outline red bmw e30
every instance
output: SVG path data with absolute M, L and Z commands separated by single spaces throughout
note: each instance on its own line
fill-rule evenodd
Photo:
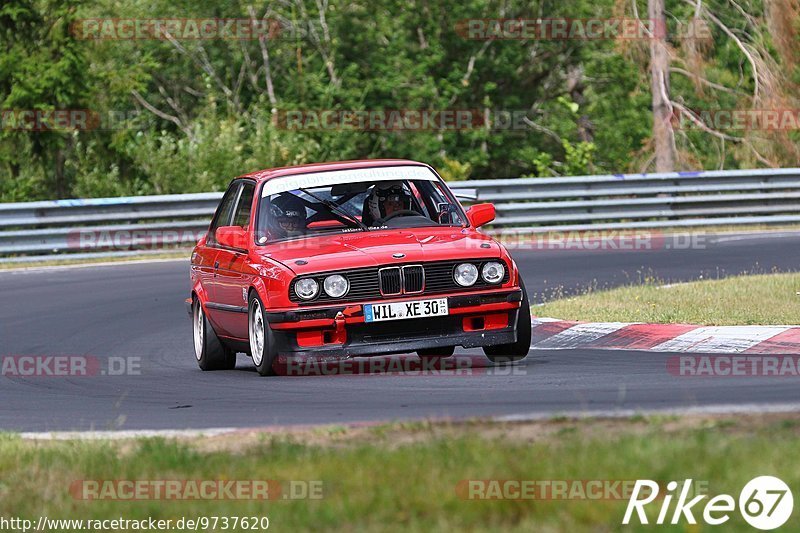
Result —
M 195 354 L 201 370 L 233 369 L 238 351 L 250 354 L 260 375 L 270 375 L 277 356 L 350 357 L 416 352 L 422 358 L 452 356 L 456 346 L 482 348 L 491 361 L 513 361 L 526 357 L 531 341 L 530 307 L 520 273 L 505 247 L 477 229 L 495 219 L 495 208 L 490 204 L 476 204 L 465 211 L 441 177 L 427 164 L 403 160 L 371 160 L 316 164 L 258 171 L 233 180 L 220 202 L 206 236 L 196 245 L 191 258 L 191 298 L 187 301 L 192 316 Z

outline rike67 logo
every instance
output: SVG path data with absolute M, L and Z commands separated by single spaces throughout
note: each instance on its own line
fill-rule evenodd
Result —
M 793 496 L 791 490 L 781 479 L 771 476 L 761 476 L 753 479 L 747 483 L 739 494 L 738 503 L 739 511 L 746 522 L 755 528 L 762 530 L 773 530 L 785 524 L 792 514 L 793 508 Z M 692 480 L 688 478 L 679 489 L 679 482 L 672 481 L 667 484 L 667 493 L 662 496 L 661 507 L 655 523 L 660 525 L 667 523 L 675 525 L 684 520 L 689 524 L 697 524 L 694 512 L 700 513 L 702 508 L 702 518 L 708 525 L 722 525 L 729 520 L 732 512 L 736 510 L 737 503 L 733 496 L 722 494 L 712 497 L 702 506 L 698 505 L 708 495 L 702 494 L 688 500 L 692 487 Z M 659 497 L 659 483 L 651 480 L 637 480 L 630 498 L 622 523 L 628 526 L 635 511 L 640 524 L 648 524 L 648 518 L 644 508 Z M 677 494 L 677 500 L 670 518 L 671 503 Z

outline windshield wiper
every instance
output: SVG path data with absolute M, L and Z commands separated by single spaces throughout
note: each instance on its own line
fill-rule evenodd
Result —
M 357 218 L 349 213 L 336 203 L 318 196 L 306 189 L 300 188 L 298 190 L 313 198 L 329 209 L 334 214 L 338 214 L 340 217 L 352 222 L 363 231 L 368 231 L 368 227 Z

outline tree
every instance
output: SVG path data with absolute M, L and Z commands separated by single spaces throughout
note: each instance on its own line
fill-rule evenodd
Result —
M 0 7 L 0 33 L 3 39 L 2 54 L 2 68 L 0 72 L 0 108 L 12 114 L 22 111 L 82 110 L 89 107 L 89 81 L 86 76 L 87 64 L 84 48 L 69 31 L 76 14 L 79 2 L 64 3 L 58 0 L 15 0 Z M 11 180 L 21 179 L 26 168 L 33 164 L 39 166 L 40 185 L 42 197 L 66 197 L 72 189 L 65 172 L 65 165 L 74 143 L 73 132 L 42 128 L 17 126 L 0 131 L 5 146 L 11 149 L 2 153 Z
M 651 88 L 653 119 L 653 133 L 655 157 L 655 167 L 657 172 L 671 172 L 675 170 L 676 156 L 675 136 L 672 125 L 673 113 L 670 96 L 670 70 L 669 52 L 667 46 L 665 6 L 664 0 L 648 0 L 648 15 L 653 33 L 650 38 L 650 62 Z

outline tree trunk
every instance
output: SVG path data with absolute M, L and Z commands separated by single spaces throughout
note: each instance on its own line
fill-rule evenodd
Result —
M 73 143 L 72 137 L 68 134 L 64 136 L 63 145 L 60 138 L 55 143 L 54 193 L 58 199 L 68 198 L 72 191 L 66 172 L 66 163 L 72 151 Z
M 582 65 L 576 65 L 569 68 L 567 74 L 567 88 L 570 94 L 571 99 L 580 106 L 581 115 L 577 118 L 576 123 L 578 131 L 578 136 L 581 142 L 591 143 L 594 139 L 594 126 L 589 116 L 585 111 L 585 107 L 586 99 L 584 93 L 585 89 L 584 80 L 584 70 Z
M 651 39 L 651 80 L 653 119 L 653 132 L 655 151 L 656 172 L 671 172 L 675 170 L 676 153 L 670 100 L 669 65 L 669 55 L 666 43 L 666 33 L 665 0 L 648 0 L 648 15 L 654 34 Z

